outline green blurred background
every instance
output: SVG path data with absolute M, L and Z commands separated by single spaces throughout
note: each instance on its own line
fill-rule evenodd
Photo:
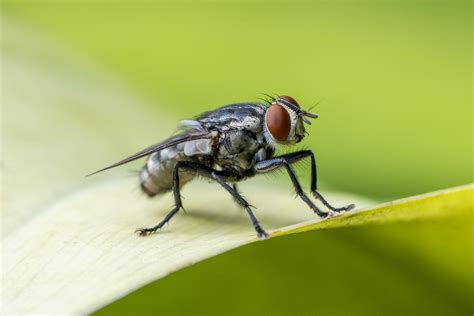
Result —
M 472 2 L 443 1 L 303 2 L 283 2 L 244 1 L 240 2 L 58 1 L 2 1 L 2 13 L 49 36 L 95 62 L 142 97 L 153 101 L 160 113 L 166 113 L 170 121 L 185 118 L 224 104 L 256 100 L 263 92 L 293 95 L 302 105 L 309 106 L 321 101 L 314 111 L 321 116 L 310 128 L 306 144 L 315 151 L 323 187 L 356 193 L 377 199 L 396 198 L 472 182 Z M 300 236 L 289 236 L 245 247 L 195 266 L 149 286 L 102 310 L 102 314 L 162 312 L 166 314 L 221 313 L 223 309 L 235 314 L 308 314 L 316 311 L 325 314 L 468 314 L 472 312 L 472 279 L 462 277 L 473 268 L 464 263 L 472 261 L 472 221 L 471 217 L 468 222 L 443 225 L 435 222 L 306 233 Z
M 170 119 L 186 118 L 221 105 L 239 101 L 256 100 L 263 92 L 293 95 L 302 105 L 309 106 L 321 101 L 315 110 L 321 116 L 310 129 L 306 143 L 317 155 L 321 178 L 328 188 L 359 193 L 367 196 L 387 198 L 400 197 L 472 182 L 472 92 L 471 62 L 472 13 L 471 2 L 351 2 L 317 3 L 281 2 L 237 2 L 59 1 L 3 1 L 3 12 L 19 19 L 105 66 L 108 71 L 169 114 Z

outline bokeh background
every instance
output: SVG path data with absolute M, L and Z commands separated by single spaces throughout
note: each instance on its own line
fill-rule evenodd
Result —
M 237 1 L 168 1 L 2 1 L 2 14 L 49 37 L 99 66 L 166 116 L 166 120 L 176 121 L 228 103 L 257 100 L 264 93 L 288 94 L 294 97 L 304 106 L 317 105 L 314 111 L 321 116 L 310 128 L 305 144 L 315 151 L 323 188 L 356 193 L 378 200 L 399 198 L 472 182 L 472 1 L 339 1 L 335 2 Z M 149 286 L 104 309 L 98 313 L 160 312 L 218 313 L 224 309 L 235 314 L 267 312 L 277 314 L 322 312 L 327 313 L 377 313 L 390 310 L 400 312 L 463 312 L 471 310 L 472 279 L 468 280 L 448 262 L 464 256 L 468 248 L 454 249 L 448 258 L 436 255 L 436 249 L 447 240 L 456 240 L 456 229 L 472 237 L 469 226 L 454 226 L 444 232 L 436 222 L 417 226 L 372 227 L 366 230 L 348 229 L 342 233 L 328 232 L 290 236 L 246 247 L 198 265 Z M 271 185 L 289 185 L 284 179 Z
M 400 197 L 470 182 L 472 178 L 471 27 L 471 2 L 351 2 L 323 3 L 273 2 L 169 2 L 159 3 L 144 1 L 93 2 L 69 1 L 4 1 L 3 9 L 103 65 L 138 92 L 151 99 L 173 118 L 185 118 L 224 104 L 257 99 L 263 93 L 291 94 L 302 104 L 308 106 L 321 102 L 315 109 L 321 118 L 312 126 L 307 144 L 316 152 L 322 179 L 336 188 L 371 196 Z

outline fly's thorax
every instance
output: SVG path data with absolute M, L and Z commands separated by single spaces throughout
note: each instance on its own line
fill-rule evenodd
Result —
M 197 119 L 204 128 L 208 130 L 217 129 L 223 132 L 230 130 L 239 130 L 244 129 L 256 133 L 261 133 L 266 109 L 264 105 L 256 103 L 240 103 L 236 104 L 233 104 L 221 107 L 217 109 L 203 114 Z
M 224 169 L 230 169 L 237 171 L 247 170 L 252 168 L 255 161 L 255 157 L 262 145 L 258 135 L 248 130 L 233 130 L 222 134 L 218 144 L 216 152 L 215 163 Z

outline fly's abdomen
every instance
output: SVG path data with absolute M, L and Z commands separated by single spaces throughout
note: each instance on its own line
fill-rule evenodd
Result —
M 185 155 L 175 146 L 174 146 L 152 154 L 149 157 L 146 164 L 140 172 L 140 185 L 143 191 L 150 197 L 167 192 L 172 190 L 173 184 L 173 170 L 178 161 L 185 159 Z M 190 174 L 180 172 L 180 186 L 191 180 L 193 176 Z
M 163 192 L 167 191 L 163 184 L 165 183 L 158 184 L 158 177 L 163 178 L 163 175 L 160 177 L 160 173 L 164 173 L 156 170 L 152 173 L 149 168 L 150 161 L 156 160 L 156 163 L 159 163 L 159 160 L 153 158 L 157 154 L 152 154 L 148 159 L 146 164 L 140 172 L 140 186 L 142 190 L 146 194 L 151 197 Z
M 205 157 L 211 152 L 210 142 L 208 138 L 203 140 L 196 140 L 178 144 L 164 149 L 158 152 L 151 154 L 148 159 L 146 164 L 140 172 L 140 185 L 143 191 L 150 197 L 173 190 L 173 174 L 176 164 L 180 161 L 195 161 L 201 163 L 207 164 L 209 160 Z M 180 187 L 194 178 L 194 174 L 189 172 L 180 171 L 179 176 Z

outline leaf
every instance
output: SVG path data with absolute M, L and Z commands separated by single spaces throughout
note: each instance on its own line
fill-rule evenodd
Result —
M 295 225 L 292 227 L 286 227 L 284 231 L 274 235 L 283 235 L 319 229 L 337 228 L 371 224 L 425 220 L 442 217 L 451 217 L 468 216 L 472 215 L 473 209 L 473 199 L 474 184 L 467 185 L 439 191 L 386 203 L 378 206 L 370 210 L 339 217 L 329 221 L 322 221 L 311 224 L 305 223 Z
M 145 314 L 155 310 L 164 315 L 218 315 L 223 313 L 233 315 L 470 315 L 474 309 L 472 300 L 474 279 L 472 267 L 474 267 L 472 231 L 474 216 L 472 209 L 472 190 L 460 188 L 454 192 L 440 193 L 418 199 L 410 199 L 392 206 L 315 224 L 317 230 L 287 235 L 264 242 L 257 242 L 209 259 L 150 284 L 99 310 L 96 315 Z M 341 226 L 334 229 L 325 229 L 340 221 Z M 386 216 L 373 221 L 383 209 Z M 350 217 L 359 219 L 356 223 Z
M 158 278 L 204 259 L 257 240 L 254 232 L 242 212 L 228 201 L 228 197 L 222 194 L 210 194 L 212 190 L 193 187 L 189 192 L 188 213 L 178 215 L 164 232 L 148 238 L 140 238 L 131 232 L 144 223 L 154 224 L 157 217 L 153 210 L 164 208 L 169 201 L 161 200 L 156 204 L 130 193 L 130 181 L 117 181 L 86 189 L 60 201 L 4 239 L 4 282 L 10 286 L 4 290 L 4 300 L 7 312 L 37 312 L 85 313 L 90 312 Z M 431 196 L 405 201 L 354 215 L 329 220 L 319 224 L 315 220 L 293 227 L 279 228 L 276 235 L 309 229 L 345 225 L 345 219 L 351 225 L 404 219 L 407 211 L 428 210 L 417 219 L 427 218 L 453 212 L 468 212 L 472 211 L 468 203 L 474 187 L 470 186 Z M 251 199 L 267 201 L 266 206 L 271 205 L 273 210 L 260 211 L 262 222 L 269 228 L 275 228 L 291 222 L 303 220 L 304 208 L 294 206 L 294 202 L 278 192 L 260 188 Z

